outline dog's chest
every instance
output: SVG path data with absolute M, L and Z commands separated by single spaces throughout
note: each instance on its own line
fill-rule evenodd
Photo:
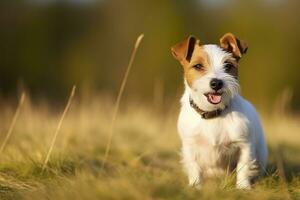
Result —
M 205 128 L 196 126 L 195 129 L 194 135 L 189 138 L 190 140 L 188 144 L 191 149 L 193 149 L 194 154 L 197 161 L 203 168 L 207 167 L 212 169 L 214 167 L 224 168 L 224 169 L 228 166 L 229 160 L 232 160 L 237 154 L 239 149 L 237 140 L 230 134 L 230 130 L 225 126 L 221 126 L 219 123 L 219 126 L 215 125 L 205 125 Z
M 248 135 L 248 120 L 241 113 L 235 112 L 228 112 L 225 116 L 218 117 L 211 119 L 203 119 L 197 114 L 192 113 L 187 110 L 183 109 L 180 114 L 178 124 L 178 128 L 180 135 L 183 140 L 188 139 L 194 140 L 196 142 L 205 146 L 223 147 L 227 148 L 229 146 L 233 143 L 247 139 Z
M 188 139 L 192 140 L 202 146 L 212 146 L 221 148 L 230 146 L 230 144 L 239 138 L 241 130 L 240 130 L 238 121 L 235 122 L 231 120 L 224 118 L 205 120 L 197 118 L 198 119 L 189 119 L 187 118 L 179 122 L 179 131 L 181 135 L 182 139 Z
M 237 154 L 238 150 L 238 144 L 242 137 L 243 139 L 243 120 L 232 117 L 226 118 L 219 118 L 208 120 L 199 120 L 199 118 L 192 120 L 187 121 L 186 119 L 180 122 L 182 125 L 181 135 L 184 145 L 186 145 L 194 152 L 195 156 L 199 162 L 205 166 L 218 166 L 223 167 L 228 157 L 230 159 Z M 185 124 L 183 122 L 189 122 Z
M 220 121 L 219 121 L 215 123 L 214 122 L 204 123 L 200 123 L 196 126 L 194 127 L 191 139 L 194 140 L 194 144 L 201 148 L 211 149 L 212 148 L 221 152 L 225 152 L 225 151 L 230 149 L 231 147 L 235 142 L 235 138 L 233 134 L 231 134 L 231 130 Z

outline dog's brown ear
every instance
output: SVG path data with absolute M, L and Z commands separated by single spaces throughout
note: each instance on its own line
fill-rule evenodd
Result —
M 232 53 L 234 57 L 238 58 L 238 59 L 242 57 L 242 54 L 246 53 L 246 52 L 248 48 L 247 44 L 244 41 L 240 40 L 237 38 L 231 33 L 226 33 L 220 40 L 220 44 L 221 48 L 225 49 L 227 51 Z
M 184 40 L 183 41 L 178 43 L 172 47 L 171 48 L 172 53 L 175 58 L 181 62 L 185 60 L 189 62 L 191 59 L 196 43 L 199 43 L 199 39 L 198 41 L 194 36 L 190 36 Z

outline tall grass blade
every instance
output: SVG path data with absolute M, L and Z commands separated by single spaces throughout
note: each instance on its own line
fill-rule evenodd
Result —
M 121 99 L 127 82 L 128 76 L 129 74 L 139 46 L 144 36 L 144 34 L 141 34 L 137 39 L 135 43 L 134 48 L 131 55 L 125 74 L 122 81 L 120 89 L 118 93 L 117 100 L 116 100 L 113 112 L 111 124 L 110 123 L 109 136 L 108 141 L 105 150 L 105 152 L 102 164 L 102 168 L 104 167 L 106 162 L 108 158 L 109 153 L 111 148 L 112 138 L 113 136 L 115 123 L 118 112 Z
M 282 184 L 281 185 L 282 188 L 285 193 L 285 198 L 287 199 L 291 199 L 288 188 L 287 183 L 287 179 L 285 174 L 286 174 L 285 172 L 283 160 L 282 156 L 280 149 L 277 149 L 276 160 L 277 170 L 280 180 Z
M 75 94 L 76 86 L 74 85 L 73 87 L 67 103 L 65 108 L 63 112 L 57 127 L 54 134 L 50 147 L 47 153 L 46 158 L 43 164 L 42 171 L 42 173 L 45 169 L 49 160 L 50 156 L 54 146 L 56 140 L 60 129 L 61 129 L 62 123 L 64 119 L 66 114 L 68 111 L 72 101 Z
M 11 123 L 5 138 L 0 148 L 0 154 L 2 153 L 8 141 L 11 136 L 13 130 L 18 117 L 20 113 L 21 108 L 23 105 L 26 97 L 25 92 L 23 92 L 19 101 L 18 106 L 15 113 L 13 117 L 13 119 Z

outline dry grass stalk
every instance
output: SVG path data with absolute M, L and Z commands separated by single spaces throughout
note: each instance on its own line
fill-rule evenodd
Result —
M 64 119 L 66 114 L 68 111 L 72 101 L 75 94 L 76 86 L 74 85 L 73 87 L 70 95 L 66 106 L 63 112 L 57 127 L 55 131 L 54 136 L 53 138 L 49 149 L 45 160 L 42 168 L 42 171 L 44 171 L 46 167 L 50 157 L 52 151 L 58 134 L 60 129 L 61 129 L 62 123 Z
M 291 199 L 288 189 L 287 184 L 287 179 L 286 179 L 284 166 L 282 156 L 279 149 L 277 151 L 276 162 L 278 175 L 282 184 L 282 188 L 285 193 L 285 198 L 287 199 Z
M 18 106 L 15 113 L 13 117 L 13 119 L 11 123 L 5 138 L 0 148 L 0 153 L 2 153 L 11 135 L 13 130 L 18 117 L 20 113 L 21 107 L 23 106 L 25 99 L 26 96 L 24 92 L 23 92 L 19 101 Z
M 121 85 L 114 108 L 112 118 L 111 124 L 110 125 L 108 142 L 107 143 L 103 160 L 102 167 L 103 168 L 107 160 L 111 147 L 112 140 L 114 129 L 114 127 L 117 115 L 119 108 L 120 103 L 125 87 L 133 62 L 135 58 L 136 53 L 141 42 L 144 36 L 142 33 L 137 39 L 135 43 L 134 48 L 131 55 L 130 60 L 126 69 L 126 71 L 123 79 Z

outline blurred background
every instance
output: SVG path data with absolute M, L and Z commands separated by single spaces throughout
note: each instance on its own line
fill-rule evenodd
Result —
M 300 111 L 300 84 L 298 80 L 300 69 L 299 49 L 300 45 L 300 1 L 294 0 L 255 0 L 249 1 L 227 0 L 166 0 L 156 1 L 134 0 L 17 0 L 0 0 L 0 93 L 3 98 L 16 95 L 20 90 L 26 89 L 32 96 L 48 98 L 57 101 L 66 98 L 73 84 L 77 85 L 80 91 L 93 91 L 113 95 L 117 93 L 135 41 L 139 34 L 144 33 L 145 37 L 140 47 L 127 84 L 125 93 L 127 98 L 133 98 L 143 102 L 161 102 L 167 104 L 169 99 L 177 100 L 182 91 L 182 69 L 178 62 L 171 56 L 170 47 L 190 34 L 196 35 L 204 43 L 218 43 L 220 37 L 226 32 L 231 32 L 248 43 L 249 49 L 246 55 L 242 58 L 240 66 L 240 78 L 243 95 L 260 108 L 271 110 L 281 96 L 288 97 L 292 111 Z

